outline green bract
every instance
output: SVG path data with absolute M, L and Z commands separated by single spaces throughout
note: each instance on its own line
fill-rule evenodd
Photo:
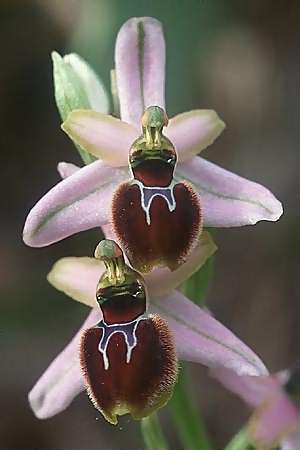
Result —
M 84 60 L 74 53 L 62 57 L 56 52 L 52 52 L 54 85 L 55 89 L 55 100 L 62 120 L 65 121 L 70 112 L 76 109 L 92 109 L 101 112 L 107 113 L 109 110 L 109 100 L 101 81 L 93 70 Z M 96 159 L 87 152 L 79 145 L 75 144 L 82 158 L 87 165 Z

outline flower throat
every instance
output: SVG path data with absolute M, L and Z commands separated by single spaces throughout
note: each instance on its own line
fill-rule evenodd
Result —
M 150 225 L 151 221 L 150 210 L 153 199 L 158 196 L 162 198 L 166 201 L 170 212 L 174 211 L 176 207 L 176 203 L 173 190 L 175 184 L 173 177 L 177 159 L 176 151 L 172 143 L 162 133 L 163 127 L 168 125 L 168 119 L 165 112 L 159 106 L 152 106 L 147 109 L 142 118 L 142 127 L 143 133 L 133 144 L 130 151 L 129 162 L 134 179 L 132 183 L 137 185 L 140 189 L 141 201 L 141 205 L 146 215 L 147 224 Z

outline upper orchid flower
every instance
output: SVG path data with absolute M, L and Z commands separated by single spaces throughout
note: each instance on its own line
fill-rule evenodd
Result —
M 121 120 L 105 113 L 107 106 L 107 100 L 101 112 L 95 110 L 95 96 L 104 93 L 99 88 L 95 89 L 95 75 L 87 65 L 83 71 L 82 66 L 73 67 L 86 90 L 86 100 L 91 110 L 82 109 L 71 112 L 62 127 L 80 148 L 100 159 L 78 171 L 52 188 L 36 205 L 29 214 L 24 227 L 24 241 L 29 245 L 37 247 L 48 245 L 80 231 L 100 226 L 106 226 L 106 232 L 111 233 L 111 214 L 113 194 L 121 183 L 130 179 L 128 167 L 128 156 L 130 147 L 140 134 L 140 120 L 146 108 L 154 105 L 165 109 L 164 89 L 165 67 L 165 45 L 161 25 L 157 20 L 150 18 L 133 18 L 124 24 L 117 37 L 115 56 L 115 63 L 117 90 L 120 106 Z M 204 227 L 229 227 L 253 224 L 261 220 L 275 221 L 282 215 L 282 206 L 272 193 L 262 186 L 227 171 L 196 155 L 213 142 L 224 129 L 224 124 L 213 110 L 193 110 L 170 119 L 165 131 L 166 137 L 173 143 L 176 150 L 178 163 L 176 167 L 175 179 L 191 181 L 200 197 Z M 60 170 L 67 173 L 73 172 L 73 166 L 60 165 Z M 75 103 L 72 109 L 78 108 Z M 87 108 L 84 102 L 82 108 Z
M 143 134 L 132 145 L 129 156 L 129 164 L 133 179 L 126 183 L 122 183 L 113 196 L 112 206 L 112 222 L 115 233 L 133 267 L 142 272 L 148 272 L 157 265 L 164 265 L 173 270 L 186 260 L 197 241 L 202 230 L 202 218 L 199 197 L 191 185 L 183 181 L 176 181 L 174 175 L 177 159 L 176 151 L 171 141 L 164 136 L 163 129 L 169 123 L 165 112 L 158 106 L 150 106 L 145 112 L 142 118 Z
M 300 448 L 300 415 L 299 392 L 299 371 L 284 371 L 274 375 L 252 376 L 245 375 L 241 376 L 229 369 L 224 368 L 217 371 L 212 369 L 212 375 L 216 378 L 226 387 L 243 399 L 254 411 L 248 423 L 247 430 L 250 439 L 257 448 L 266 450 L 278 448 L 279 444 L 282 450 L 296 450 Z

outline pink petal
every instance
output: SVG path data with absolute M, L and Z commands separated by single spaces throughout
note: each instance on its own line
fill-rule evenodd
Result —
M 252 407 L 257 408 L 249 423 L 249 435 L 256 445 L 260 448 L 273 448 L 279 444 L 283 437 L 287 436 L 284 440 L 283 445 L 280 447 L 285 450 L 297 450 L 300 443 L 300 413 L 284 391 L 281 386 L 286 380 L 288 372 L 284 371 L 272 376 L 240 376 L 231 370 L 224 368 L 211 370 L 211 374 L 227 388 L 236 394 Z
M 290 400 L 283 390 L 270 397 L 257 409 L 252 417 L 251 417 L 248 428 L 250 437 L 258 447 L 271 448 L 279 444 L 281 440 L 294 432 L 300 432 L 300 414 L 299 410 Z M 296 450 L 299 447 L 296 447 L 292 450 Z
M 254 224 L 261 220 L 274 221 L 278 220 L 282 214 L 283 210 L 281 204 L 270 191 L 261 185 L 241 177 L 218 166 L 200 157 L 195 157 L 184 163 L 178 164 L 177 169 L 178 174 L 183 178 L 191 181 L 200 193 L 202 200 L 204 223 L 205 227 L 230 227 Z
M 115 53 L 115 59 L 117 86 L 119 96 L 121 116 L 122 120 L 135 125 L 140 126 L 140 120 L 144 110 L 147 106 L 156 105 L 165 108 L 164 94 L 165 72 L 165 45 L 162 27 L 159 21 L 150 17 L 134 18 L 127 21 L 121 28 L 117 37 Z
M 281 450 L 291 450 L 300 449 L 300 432 L 292 432 L 294 433 L 290 433 L 286 438 L 284 438 L 281 444 Z
M 43 419 L 51 417 L 67 408 L 75 397 L 84 390 L 84 385 L 80 367 L 79 356 L 79 345 L 82 333 L 86 329 L 91 327 L 101 320 L 101 316 L 100 309 L 97 308 L 91 311 L 80 329 L 75 336 L 63 351 L 58 355 L 35 385 L 29 394 L 29 402 L 34 413 L 38 418 Z
M 175 337 L 178 353 L 180 358 L 186 360 L 200 363 L 211 368 L 216 368 L 223 367 L 234 370 L 241 375 L 262 375 L 267 374 L 267 370 L 262 362 L 256 354 L 241 341 L 228 329 L 215 319 L 208 313 L 190 301 L 178 291 L 174 291 L 166 297 L 162 297 L 158 299 L 152 299 L 151 308 L 167 320 Z
M 195 110 L 180 114 L 171 119 L 164 132 L 174 145 L 177 151 L 179 163 L 191 158 L 213 143 L 216 138 L 221 134 L 225 127 L 224 123 L 213 110 Z
M 110 208 L 112 196 L 117 185 L 128 177 L 127 171 L 119 169 L 112 168 L 106 165 L 101 161 L 97 161 L 84 167 L 66 179 L 60 182 L 49 191 L 33 208 L 30 212 L 26 220 L 23 233 L 24 242 L 28 245 L 35 247 L 41 247 L 53 243 L 78 232 L 102 225 L 110 219 Z
M 79 170 L 80 170 L 80 167 L 76 166 L 75 164 L 64 162 L 59 162 L 57 168 L 58 172 L 62 179 L 68 178 L 68 177 L 72 175 Z M 107 224 L 101 226 L 103 232 L 106 239 L 116 240 L 116 237 L 112 227 L 112 224 L 108 222 Z
M 199 242 L 185 263 L 181 265 L 178 269 L 172 272 L 167 268 L 158 268 L 149 273 L 145 278 L 147 282 L 147 285 L 150 297 L 159 297 L 167 294 L 171 289 L 175 289 L 179 286 L 201 267 L 204 265 L 208 258 L 214 254 L 217 248 L 213 240 L 208 232 L 203 232 L 200 237 Z
M 224 368 L 214 369 L 211 372 L 212 376 L 215 378 L 229 390 L 237 395 L 245 401 L 250 406 L 254 408 L 260 405 L 269 397 L 281 391 L 281 386 L 279 381 L 275 377 L 267 376 L 240 376 L 234 371 Z
M 59 162 L 57 166 L 57 170 L 62 179 L 68 178 L 68 177 L 72 175 L 79 170 L 81 168 L 72 163 L 63 162 Z
M 90 110 L 82 110 L 78 109 L 71 112 L 68 116 L 66 121 L 62 124 L 62 128 L 74 142 L 85 150 L 98 158 L 103 160 L 113 167 L 128 166 L 128 160 L 129 150 L 133 141 L 137 138 L 139 133 L 136 128 L 112 116 Z

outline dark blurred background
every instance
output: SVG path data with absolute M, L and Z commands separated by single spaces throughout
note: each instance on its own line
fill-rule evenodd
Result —
M 62 53 L 76 51 L 88 60 L 97 70 L 108 88 L 116 34 L 123 22 L 131 16 L 151 15 L 163 21 L 167 45 L 167 102 L 169 115 L 198 107 L 215 109 L 227 125 L 227 129 L 214 145 L 204 152 L 204 156 L 242 175 L 268 186 L 283 203 L 286 212 L 278 223 L 261 223 L 254 227 L 218 230 L 215 237 L 219 247 L 214 278 L 209 295 L 209 306 L 217 317 L 258 353 L 272 372 L 291 365 L 299 355 L 299 157 L 300 3 L 296 1 L 172 0 L 131 1 L 117 0 L 26 0 L 0 2 L 0 35 L 1 57 L 0 84 L 0 134 L 2 161 L 1 187 L 2 205 L 1 234 L 1 301 L 0 450 L 139 450 L 143 448 L 138 425 L 127 417 L 122 418 L 118 427 L 108 426 L 83 393 L 64 413 L 45 421 L 36 420 L 28 406 L 27 392 L 53 358 L 64 346 L 78 327 L 87 312 L 86 308 L 72 301 L 49 286 L 45 277 L 53 263 L 64 255 L 91 255 L 98 238 L 98 231 L 86 232 L 45 249 L 32 249 L 22 244 L 21 233 L 26 214 L 39 198 L 59 180 L 55 165 L 62 160 L 80 163 L 73 146 L 60 129 L 60 122 L 54 101 L 50 52 L 54 49 Z M 215 450 L 221 449 L 248 417 L 248 412 L 241 402 L 208 377 L 205 369 L 190 364 L 191 390 L 197 407 L 205 417 Z M 160 414 L 173 450 L 181 450 L 167 408 Z

